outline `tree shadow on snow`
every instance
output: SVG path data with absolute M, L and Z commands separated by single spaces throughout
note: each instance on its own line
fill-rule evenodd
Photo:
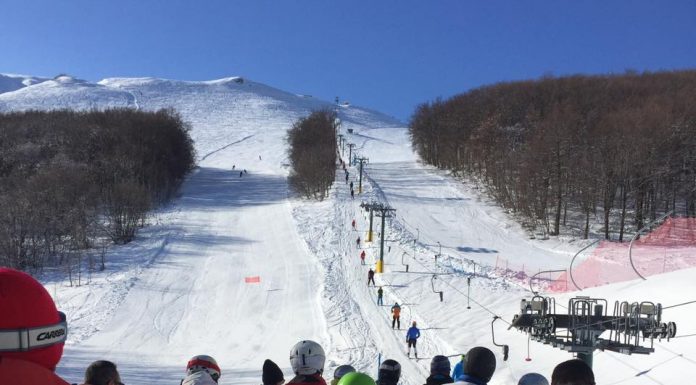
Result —
M 175 202 L 178 207 L 189 209 L 209 210 L 271 204 L 288 198 L 288 186 L 286 178 L 280 175 L 271 175 L 248 173 L 240 177 L 240 171 L 215 168 L 198 168 L 189 178 L 182 187 L 180 198 Z

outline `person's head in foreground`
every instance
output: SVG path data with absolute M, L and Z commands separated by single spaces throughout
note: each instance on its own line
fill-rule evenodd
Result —
M 487 384 L 491 379 L 495 371 L 496 365 L 496 359 L 494 353 L 487 348 L 478 346 L 470 349 L 465 355 L 465 361 L 463 370 L 464 374 L 461 380 L 476 384 Z
M 84 381 L 85 385 L 123 385 L 119 374 L 116 365 L 112 362 L 104 360 L 98 360 L 89 365 L 85 372 L 85 377 Z
M 595 385 L 595 378 L 592 370 L 584 361 L 577 359 L 572 359 L 558 364 L 554 369 L 552 374 L 551 385 Z

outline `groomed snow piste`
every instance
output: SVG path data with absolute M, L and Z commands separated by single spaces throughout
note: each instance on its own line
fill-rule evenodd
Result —
M 238 77 L 196 83 L 149 78 L 109 79 L 94 83 L 64 76 L 53 79 L 0 75 L 0 112 L 32 109 L 129 107 L 144 109 L 174 108 L 191 124 L 199 162 L 173 203 L 156 211 L 135 242 L 108 250 L 106 271 L 89 276 L 89 283 L 73 288 L 55 275 L 42 278 L 60 308 L 68 314 L 70 336 L 58 372 L 71 382 L 79 382 L 87 365 L 98 358 L 117 362 L 125 383 L 171 384 L 181 380 L 187 359 L 196 354 L 212 354 L 222 368 L 221 384 L 259 384 L 263 359 L 276 360 L 290 380 L 289 349 L 297 340 L 314 339 L 327 350 L 326 379 L 337 365 L 349 363 L 374 377 L 379 357 L 396 359 L 403 365 L 403 385 L 424 384 L 431 357 L 436 354 L 457 355 L 478 344 L 491 348 L 498 357 L 498 368 L 491 384 L 514 384 L 520 376 L 533 370 L 549 376 L 554 366 L 572 355 L 538 343 L 527 344 L 527 336 L 506 328 L 519 306 L 519 300 L 530 295 L 523 281 L 505 278 L 492 268 L 503 263 L 531 271 L 566 268 L 575 251 L 587 244 L 579 241 L 530 240 L 527 233 L 474 186 L 457 181 L 444 172 L 421 165 L 411 150 L 405 125 L 382 114 L 358 107 L 341 107 L 309 97 L 295 95 Z M 363 181 L 363 192 L 352 199 L 340 168 L 330 198 L 318 203 L 298 199 L 288 190 L 285 133 L 298 118 L 320 108 L 337 108 L 344 133 L 360 155 L 369 158 Z M 595 353 L 594 366 L 598 384 L 684 384 L 696 373 L 696 350 L 691 337 L 656 343 L 654 355 L 627 356 L 606 352 Z M 694 299 L 696 288 L 692 269 L 556 296 L 559 306 L 578 294 L 617 300 L 660 302 L 666 306 Z M 365 239 L 368 222 L 359 202 L 376 200 L 397 209 L 385 228 L 385 273 L 377 276 L 377 284 L 385 287 L 385 306 L 376 306 L 376 289 L 367 287 L 367 266 L 360 265 L 355 238 Z M 678 324 L 680 336 L 694 334 L 694 305 L 666 309 L 663 317 Z M 405 329 L 414 319 L 422 330 L 418 361 L 405 358 Z M 397 300 L 402 306 L 402 330 L 391 330 L 388 308 Z M 504 319 L 495 323 L 497 342 L 510 345 L 510 359 L 503 362 L 501 350 L 491 342 L 491 322 L 495 314 Z M 371 265 L 379 255 L 378 242 L 361 244 Z M 469 310 L 465 284 L 474 267 Z M 349 167 L 350 179 L 358 187 L 357 167 Z M 433 289 L 444 292 L 443 303 Z M 351 229 L 351 220 L 357 220 L 357 230 Z

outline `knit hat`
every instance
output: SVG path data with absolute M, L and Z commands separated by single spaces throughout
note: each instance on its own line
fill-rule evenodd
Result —
M 430 375 L 438 374 L 449 375 L 451 368 L 449 359 L 445 356 L 441 355 L 437 355 L 432 358 L 430 366 Z
M 284 380 L 283 374 L 280 368 L 272 360 L 266 359 L 263 365 L 262 374 L 262 383 L 265 385 L 275 385 Z
M 0 358 L 11 358 L 32 362 L 53 371 L 60 360 L 62 355 L 64 342 L 67 336 L 67 326 L 64 321 L 64 317 L 58 312 L 50 295 L 42 285 L 28 274 L 8 268 L 0 268 L 0 335 L 17 336 L 17 338 L 0 338 L 0 340 L 13 344 L 0 346 Z M 18 345 L 14 347 L 14 341 L 18 341 Z
M 581 385 L 594 385 L 595 381 L 594 374 L 591 368 L 584 361 L 577 359 L 573 359 L 566 361 L 559 364 L 555 367 L 552 373 L 551 384 L 560 384 L 571 383 Z
M 392 359 L 387 359 L 381 363 L 378 373 L 378 383 L 383 385 L 384 384 L 393 384 L 397 383 L 400 377 L 401 372 L 401 368 L 400 364 L 396 361 Z
M 477 378 L 485 382 L 489 382 L 496 368 L 496 361 L 494 353 L 490 350 L 484 347 L 474 347 L 467 352 L 464 367 L 464 373 Z
M 548 380 L 542 375 L 538 373 L 527 373 L 520 378 L 517 385 L 549 385 Z

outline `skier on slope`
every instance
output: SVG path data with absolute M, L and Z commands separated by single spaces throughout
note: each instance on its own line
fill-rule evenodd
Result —
M 198 355 L 191 358 L 188 362 L 186 368 L 186 377 L 182 380 L 181 385 L 216 385 L 221 375 L 221 371 L 216 361 L 213 357 L 206 355 Z
M 354 199 L 354 190 L 351 188 L 350 190 L 351 198 Z
M 299 341 L 291 350 L 290 355 L 290 361 L 293 371 L 297 375 L 287 384 L 320 385 L 326 385 L 325 381 L 321 376 L 323 372 L 325 360 L 325 354 L 323 348 L 316 342 L 309 340 Z
M 374 269 L 373 271 L 371 267 L 368 272 L 368 282 L 367 284 L 369 288 L 370 282 L 372 282 L 373 286 L 375 286 L 374 275 L 375 274 Z
M 352 223 L 352 228 L 355 229 L 356 227 L 356 223 L 355 219 L 353 219 L 351 225 Z
M 392 330 L 396 324 L 398 330 L 399 328 L 400 330 L 400 313 L 401 309 L 399 304 L 397 303 L 399 302 L 395 302 L 395 304 L 391 307 L 392 319 Z
M 359 235 L 356 240 L 356 244 L 357 248 L 360 248 L 360 242 L 361 240 Z
M 377 305 L 382 306 L 383 304 L 383 290 L 381 286 L 380 287 L 377 292 Z
M 361 264 L 364 265 L 365 263 L 365 257 L 366 255 L 365 250 L 362 250 L 361 255 L 360 253 Z
M 413 321 L 412 326 L 408 330 L 406 335 L 406 339 L 408 347 L 407 356 L 410 357 L 411 346 L 412 348 L 413 346 L 415 358 L 418 359 L 416 344 L 417 340 L 420 336 L 420 332 L 416 325 L 416 321 Z
M 401 371 L 401 367 L 399 363 L 395 360 L 391 359 L 387 359 L 382 362 L 379 368 L 378 374 L 377 385 L 397 385 L 400 378 Z
M 353 189 L 353 182 L 351 181 L 349 185 L 351 190 Z

